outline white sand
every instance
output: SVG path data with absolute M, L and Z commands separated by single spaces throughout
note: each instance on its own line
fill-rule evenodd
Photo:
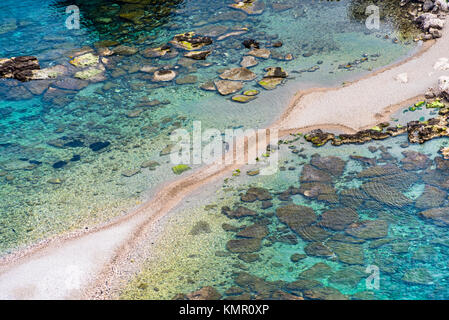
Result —
M 197 189 L 205 183 L 218 178 L 239 166 L 233 165 L 227 166 L 211 165 L 178 180 L 163 187 L 153 199 L 134 212 L 108 226 L 77 234 L 58 238 L 24 252 L 18 252 L 0 260 L 0 299 L 66 299 L 107 297 L 109 287 L 118 278 L 125 276 L 130 264 L 129 255 L 138 248 L 143 239 L 147 239 L 148 233 L 155 225 L 158 219 L 175 206 L 192 191 Z M 427 88 L 435 86 L 440 75 L 449 75 L 447 70 L 434 70 L 434 65 L 438 59 L 449 56 L 449 28 L 446 28 L 442 38 L 432 47 L 416 57 L 341 88 L 312 90 L 298 93 L 289 107 L 279 120 L 272 127 L 284 130 L 318 127 L 342 128 L 349 132 L 375 124 L 381 117 L 375 117 L 376 113 L 390 112 L 402 102 L 422 94 Z M 400 74 L 402 81 L 394 80 Z M 406 77 L 408 82 L 403 82 Z
M 382 71 L 368 77 L 334 90 L 313 90 L 307 94 L 303 94 L 294 101 L 285 115 L 277 125 L 281 129 L 286 130 L 295 128 L 325 126 L 331 124 L 336 124 L 358 130 L 371 126 L 378 121 L 387 119 L 397 106 L 403 102 L 426 92 L 428 88 L 437 86 L 439 76 L 449 75 L 449 71 L 441 64 L 441 58 L 449 58 L 449 30 L 447 26 L 443 31 L 443 37 L 437 41 L 437 44 L 432 46 L 421 54 L 408 60 L 404 63 Z M 377 113 L 378 117 L 373 119 Z

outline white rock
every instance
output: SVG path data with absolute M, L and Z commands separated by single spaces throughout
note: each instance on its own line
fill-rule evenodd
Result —
M 435 3 L 434 4 L 440 8 L 440 10 L 444 11 L 448 11 L 448 5 L 447 0 L 437 0 L 433 2 Z
M 438 89 L 442 92 L 449 94 L 449 76 L 440 76 L 438 80 Z
M 400 73 L 402 74 L 398 74 L 395 78 L 395 80 L 403 83 L 407 83 L 408 81 L 408 74 L 406 73 Z
M 449 68 L 449 59 L 444 57 L 439 59 L 438 59 L 436 63 L 434 65 L 434 70 L 448 70 Z

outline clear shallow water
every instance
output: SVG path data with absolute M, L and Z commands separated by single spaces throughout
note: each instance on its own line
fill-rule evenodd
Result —
M 399 36 L 392 27 L 383 23 L 383 30 L 368 34 L 362 25 L 348 20 L 349 1 L 334 3 L 308 2 L 283 11 L 274 10 L 272 1 L 267 1 L 267 7 L 261 16 L 249 16 L 227 7 L 230 1 L 187 1 L 147 7 L 145 23 L 135 24 L 117 16 L 126 4 L 107 1 L 77 1 L 81 11 L 81 30 L 67 30 L 64 24 L 66 3 L 55 1 L 23 1 L 19 4 L 10 0 L 2 2 L 0 14 L 0 56 L 37 55 L 43 68 L 60 64 L 70 68 L 70 55 L 84 46 L 95 47 L 96 42 L 107 40 L 135 47 L 139 50 L 164 44 L 177 34 L 188 31 L 226 33 L 241 27 L 248 27 L 248 33 L 219 41 L 214 38 L 213 53 L 207 60 L 211 66 L 185 64 L 181 54 L 172 59 L 147 59 L 138 54 L 122 57 L 113 56 L 111 67 L 107 69 L 105 81 L 88 85 L 85 89 L 69 92 L 62 90 L 55 99 L 45 91 L 41 94 L 31 94 L 29 85 L 10 80 L 0 80 L 0 252 L 7 252 L 19 245 L 33 242 L 46 236 L 106 221 L 129 210 L 151 195 L 151 190 L 176 177 L 172 172 L 168 157 L 160 157 L 160 151 L 168 145 L 170 132 L 179 127 L 190 128 L 191 121 L 202 121 L 203 128 L 262 127 L 273 121 L 285 107 L 295 90 L 312 86 L 334 85 L 396 61 L 412 51 L 415 45 L 405 42 L 394 43 L 392 39 Z M 232 102 L 227 97 L 197 89 L 200 84 L 217 78 L 217 72 L 225 68 L 236 67 L 247 50 L 240 43 L 246 38 L 254 38 L 264 46 L 280 39 L 284 45 L 271 51 L 294 55 L 294 60 L 287 62 L 274 59 L 262 60 L 253 69 L 261 79 L 266 66 L 282 66 L 291 76 L 286 84 L 273 91 L 265 91 L 253 81 L 245 84 L 244 89 L 256 88 L 262 92 L 255 101 L 243 105 Z M 147 74 L 137 71 L 142 65 L 167 66 L 177 70 L 179 79 L 189 74 L 198 77 L 196 83 L 188 85 L 152 83 Z M 128 117 L 144 99 L 163 102 L 155 107 L 145 107 L 137 117 Z M 361 58 L 364 53 L 369 60 L 348 70 L 337 67 Z M 138 171 L 142 163 L 150 160 L 159 162 L 160 166 L 154 171 L 144 168 Z M 108 141 L 110 146 L 98 152 L 90 149 L 89 144 Z M 316 72 L 301 72 L 314 66 L 320 66 Z M 68 163 L 61 168 L 54 168 L 61 160 Z M 133 171 L 137 173 L 130 177 L 123 176 Z M 66 142 L 77 142 L 66 147 Z M 313 54 L 304 58 L 303 53 Z
M 435 207 L 441 208 L 448 206 L 447 189 L 441 182 L 447 179 L 448 171 L 437 164 L 441 159 L 437 151 L 449 143 L 449 139 L 437 139 L 422 145 L 408 145 L 406 134 L 380 142 L 371 142 L 363 145 L 331 146 L 312 148 L 302 138 L 281 146 L 281 165 L 283 169 L 273 176 L 248 176 L 244 173 L 252 167 L 243 167 L 241 176 L 232 176 L 196 194 L 165 218 L 163 229 L 144 268 L 122 292 L 122 299 L 170 299 L 181 293 L 186 294 L 205 286 L 212 286 L 226 299 L 270 299 L 289 298 L 291 294 L 308 298 L 335 299 L 341 298 L 360 299 L 447 299 L 449 295 L 447 287 L 448 271 L 447 225 L 439 225 L 435 220 L 423 218 L 420 213 Z M 307 181 L 305 165 L 317 170 L 322 174 L 329 171 L 322 168 L 316 160 L 317 153 L 322 159 L 331 156 L 331 170 L 345 169 L 326 184 L 328 192 L 318 192 L 318 196 L 306 192 L 323 184 Z M 311 226 L 303 226 L 298 229 L 282 220 L 280 210 L 291 204 L 309 207 L 317 217 Z M 229 242 L 245 239 L 239 232 L 255 224 L 266 227 L 268 232 L 252 233 L 262 238 L 260 248 L 246 245 L 246 253 L 234 252 Z M 272 198 L 270 207 L 264 209 L 261 200 L 249 201 L 243 197 L 251 187 L 264 188 Z M 337 219 L 325 224 L 327 212 L 335 209 L 354 212 L 355 218 L 342 227 L 336 227 L 342 221 Z M 243 206 L 254 211 L 254 217 L 231 218 L 223 212 L 224 205 L 233 208 Z M 368 265 L 379 269 L 379 288 L 369 288 L 366 283 Z M 362 228 L 360 233 L 353 232 L 360 221 L 377 227 L 376 231 Z M 423 157 L 422 162 L 408 161 L 406 152 L 417 152 Z M 312 248 L 319 243 L 330 251 L 321 256 L 323 252 Z M 407 204 L 395 203 L 405 195 Z M 426 116 L 427 112 L 416 112 L 415 116 Z M 295 254 L 299 255 L 297 261 L 291 261 Z M 375 188 L 368 188 L 375 182 Z M 389 187 L 393 189 L 383 193 Z

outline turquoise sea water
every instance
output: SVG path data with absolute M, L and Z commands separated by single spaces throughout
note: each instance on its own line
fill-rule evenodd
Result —
M 165 182 L 176 179 L 168 156 L 162 152 L 170 143 L 169 134 L 177 128 L 191 129 L 192 121 L 201 121 L 203 128 L 261 128 L 274 121 L 285 108 L 295 91 L 316 86 L 332 86 L 363 75 L 408 56 L 417 48 L 411 39 L 403 39 L 395 21 L 383 21 L 380 30 L 368 31 L 362 22 L 351 20 L 351 1 L 326 2 L 314 1 L 267 1 L 262 15 L 250 15 L 228 7 L 234 1 L 143 1 L 139 4 L 130 4 L 125 1 L 73 1 L 81 10 L 80 30 L 68 30 L 65 25 L 67 3 L 63 1 L 6 1 L 0 4 L 0 57 L 36 55 L 43 68 L 62 64 L 72 71 L 71 56 L 87 47 L 94 52 L 107 40 L 111 48 L 121 44 L 135 48 L 136 54 L 109 56 L 104 81 L 89 84 L 84 88 L 61 89 L 54 80 L 44 85 L 43 92 L 35 92 L 32 82 L 23 84 L 9 79 L 0 82 L 0 254 L 5 253 L 52 235 L 105 222 L 137 206 Z M 443 233 L 442 229 L 417 217 L 417 209 L 412 206 L 391 210 L 386 206 L 371 200 L 372 209 L 362 208 L 358 213 L 362 219 L 391 219 L 388 236 L 395 242 L 409 242 L 410 248 L 402 253 L 393 252 L 389 244 L 370 251 L 371 240 L 363 242 L 362 247 L 367 250 L 365 262 L 354 267 L 358 275 L 368 262 L 379 265 L 383 283 L 377 298 L 428 297 L 444 297 L 444 286 L 425 285 L 426 290 L 407 290 L 407 285 L 401 279 L 405 270 L 415 264 L 435 274 L 437 265 L 440 270 L 432 281 L 443 284 L 445 245 L 438 245 L 433 260 L 413 260 L 415 251 L 435 240 L 426 235 Z M 260 261 L 254 262 L 253 275 L 271 280 L 293 281 L 298 273 L 317 262 L 328 261 L 334 271 L 347 266 L 338 261 L 310 256 L 293 265 L 289 259 L 294 252 L 303 253 L 306 242 L 280 224 L 275 215 L 265 217 L 265 212 L 273 212 L 282 202 L 274 199 L 274 206 L 259 215 L 269 226 L 274 238 L 283 233 L 296 239 L 296 244 L 264 240 Z M 260 93 L 255 100 L 245 104 L 239 104 L 215 92 L 204 91 L 198 86 L 217 77 L 223 69 L 237 67 L 248 50 L 241 44 L 244 39 L 255 39 L 273 52 L 270 60 L 258 59 L 259 64 L 251 69 L 259 77 L 254 81 L 246 82 L 242 90 L 257 89 Z M 183 51 L 173 58 L 144 58 L 142 50 L 162 46 L 176 35 L 188 31 L 212 36 L 211 55 L 204 61 L 192 61 L 182 57 Z M 300 170 L 313 153 L 334 153 L 331 148 L 316 150 L 304 144 L 304 159 L 293 153 L 294 170 L 287 170 L 258 183 L 275 193 L 297 183 Z M 189 281 L 187 287 L 193 290 L 208 284 L 216 286 L 222 294 L 234 284 L 234 278 L 235 265 L 241 263 L 235 254 L 226 255 L 224 264 L 212 253 L 213 260 L 227 270 L 220 285 L 200 271 L 201 282 Z M 362 167 L 348 157 L 354 150 L 349 147 L 338 149 L 347 163 L 344 175 L 332 182 L 338 193 L 349 186 L 357 187 L 364 182 L 353 177 Z M 143 65 L 176 70 L 178 80 L 192 75 L 190 84 L 152 82 L 150 74 L 138 71 Z M 275 90 L 265 90 L 257 84 L 269 66 L 280 66 L 289 73 L 289 79 Z M 291 201 L 312 206 L 317 214 L 340 204 L 307 200 L 295 195 Z M 226 242 L 235 235 L 217 229 L 217 240 L 211 248 L 225 252 Z M 400 157 L 399 137 L 378 144 L 384 148 L 393 148 L 396 158 L 386 160 L 395 164 Z M 346 288 L 337 279 L 333 285 L 347 295 L 362 291 L 361 282 Z M 418 183 L 406 191 L 416 198 L 424 186 Z M 151 297 L 155 294 L 145 290 L 131 294 L 135 297 Z M 424 146 L 433 157 L 438 149 L 436 143 Z M 164 294 L 181 292 L 174 290 L 185 283 L 181 280 Z M 237 180 L 234 188 L 243 190 L 248 182 Z M 155 160 L 159 165 L 152 171 L 144 164 Z M 246 33 L 217 39 L 236 30 Z M 283 61 L 278 58 L 292 53 L 293 61 Z M 396 268 L 386 272 L 382 265 L 391 263 Z M 270 47 L 275 41 L 282 41 L 282 47 Z M 367 145 L 357 152 L 369 155 Z M 125 17 L 128 12 L 135 12 L 132 21 Z M 320 276 L 320 281 L 327 286 L 329 279 Z
M 409 145 L 406 136 L 402 135 L 383 142 L 371 142 L 363 145 L 329 146 L 313 148 L 301 138 L 291 137 L 280 149 L 280 171 L 272 176 L 247 176 L 246 171 L 255 167 L 242 167 L 240 176 L 229 175 L 223 182 L 207 188 L 215 190 L 192 196 L 164 221 L 165 232 L 160 238 L 157 249 L 163 253 L 149 258 L 145 266 L 123 291 L 122 298 L 145 299 L 172 298 L 181 293 L 186 294 L 206 286 L 212 286 L 226 299 L 288 299 L 299 296 L 312 299 L 447 299 L 449 294 L 447 287 L 448 271 L 447 224 L 441 220 L 425 218 L 426 213 L 446 210 L 447 203 L 447 161 L 438 156 L 438 150 L 449 143 L 448 139 L 437 139 L 422 145 Z M 293 205 L 301 213 L 312 212 L 313 220 L 282 220 L 282 209 Z M 240 207 L 244 207 L 253 211 L 252 215 L 237 218 L 228 213 Z M 255 187 L 266 201 L 247 196 Z M 260 247 L 243 242 L 253 238 L 260 239 Z M 368 276 L 378 274 L 378 286 L 369 287 L 375 283 Z M 329 173 L 332 179 L 318 181 Z M 314 178 L 306 173 L 314 169 Z M 426 111 L 416 115 L 425 117 Z

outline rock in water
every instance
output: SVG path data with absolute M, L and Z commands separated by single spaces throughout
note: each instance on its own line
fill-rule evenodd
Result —
M 356 211 L 350 208 L 336 208 L 327 211 L 321 214 L 321 220 L 319 224 L 324 227 L 330 229 L 339 231 L 343 230 L 348 226 L 357 220 L 358 220 L 358 215 Z
M 237 3 L 231 4 L 228 6 L 234 9 L 243 10 L 246 14 L 251 15 L 258 15 L 262 14 L 265 9 L 265 2 L 262 0 L 247 0 L 243 1 L 237 1 Z
M 376 200 L 390 206 L 396 207 L 400 208 L 412 203 L 412 200 L 403 195 L 402 193 L 391 187 L 385 184 L 373 182 L 369 182 L 362 185 L 362 189 L 369 195 Z
M 346 231 L 347 234 L 356 238 L 363 239 L 374 239 L 383 238 L 387 236 L 389 227 L 388 223 L 384 220 L 367 220 L 352 224 Z
M 158 70 L 160 71 L 156 71 L 153 76 L 153 81 L 157 82 L 161 81 L 165 82 L 173 80 L 176 76 L 177 75 L 175 71 L 171 70 Z
M 258 76 L 255 73 L 243 67 L 238 67 L 240 68 L 234 68 L 226 70 L 221 74 L 220 73 L 220 78 L 224 80 L 244 81 L 248 81 L 253 80 Z
M 32 56 L 20 56 L 22 57 L 4 58 L 0 58 L 0 78 L 13 78 L 23 82 L 28 81 L 32 78 L 33 74 L 32 70 L 39 70 L 40 66 L 37 58 Z
M 241 239 L 229 240 L 226 246 L 226 247 L 230 252 L 237 253 L 249 253 L 259 251 L 261 246 L 261 239 L 255 238 L 243 238 Z
M 299 233 L 303 227 L 313 224 L 317 219 L 315 212 L 311 208 L 303 206 L 293 204 L 285 206 L 280 207 L 275 211 L 280 221 L 286 224 L 293 230 Z
M 243 87 L 243 83 L 241 82 L 225 80 L 219 80 L 214 82 L 215 85 L 218 91 L 221 95 L 228 95 L 236 92 L 242 89 Z
M 193 32 L 186 32 L 188 33 L 180 34 L 176 35 L 170 43 L 178 47 L 188 51 L 195 50 L 202 48 L 204 46 L 212 44 L 212 40 L 210 37 L 197 35 Z
M 448 226 L 449 224 L 449 207 L 441 207 L 439 208 L 435 208 L 420 212 L 419 214 L 422 218 L 431 220 L 433 222 L 437 225 L 444 226 Z
M 201 288 L 197 291 L 192 292 L 188 294 L 185 296 L 187 300 L 217 300 L 221 299 L 221 294 L 214 288 L 209 286 Z
M 208 55 L 210 55 L 211 51 L 194 51 L 192 52 L 188 52 L 184 54 L 184 57 L 196 60 L 205 60 Z
M 258 64 L 258 62 L 256 58 L 252 56 L 244 56 L 241 61 L 240 64 L 242 67 L 247 68 L 252 67 Z

